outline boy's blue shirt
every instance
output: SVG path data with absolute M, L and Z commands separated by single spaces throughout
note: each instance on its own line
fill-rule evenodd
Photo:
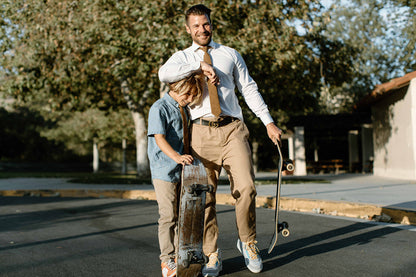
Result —
M 148 155 L 152 179 L 158 179 L 170 182 L 180 182 L 182 165 L 178 164 L 161 151 L 156 142 L 154 136 L 156 134 L 163 134 L 168 142 L 176 152 L 183 155 L 183 125 L 178 103 L 167 93 L 163 97 L 156 101 L 150 108 L 148 120 Z

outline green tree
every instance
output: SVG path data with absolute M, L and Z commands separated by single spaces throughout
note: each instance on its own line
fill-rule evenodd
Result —
M 12 110 L 0 108 L 0 162 L 19 162 L 23 161 L 30 162 L 46 162 L 51 161 L 72 162 L 77 158 L 84 160 L 82 154 L 81 157 L 65 147 L 65 145 L 59 141 L 48 139 L 40 135 L 40 130 L 46 127 L 52 126 L 54 123 L 47 120 L 39 113 L 24 107 L 20 107 Z
M 190 45 L 191 40 L 184 27 L 184 11 L 191 5 L 187 1 L 101 0 L 78 1 L 62 0 L 17 0 L 0 4 L 1 15 L 0 26 L 1 67 L 4 73 L 2 88 L 17 99 L 40 108 L 46 113 L 62 112 L 66 114 L 96 109 L 104 111 L 120 109 L 127 106 L 132 115 L 135 125 L 138 173 L 143 174 L 147 172 L 146 141 L 146 115 L 150 106 L 164 89 L 159 83 L 157 75 L 158 69 L 174 52 Z M 214 40 L 235 48 L 243 55 L 278 125 L 282 127 L 291 115 L 309 113 L 317 110 L 320 95 L 322 70 L 327 78 L 333 78 L 334 83 L 348 79 L 350 66 L 341 60 L 338 64 L 324 56 L 340 58 L 338 44 L 333 44 L 320 35 L 326 15 L 321 13 L 322 6 L 315 0 L 285 1 L 262 0 L 252 1 L 228 1 L 213 0 L 202 2 L 213 9 L 212 17 L 215 30 Z M 264 127 L 249 112 L 245 118 L 254 130 L 262 128 L 261 132 L 254 131 L 254 140 L 263 141 Z M 302 25 L 303 33 L 297 27 Z
M 416 71 L 416 51 L 415 47 L 416 43 L 416 0 L 391 0 L 387 2 L 391 4 L 391 8 L 394 12 L 394 16 L 392 19 L 392 23 L 399 27 L 399 31 L 395 31 L 393 35 L 400 35 L 402 39 L 400 47 L 402 54 L 399 59 L 403 65 L 406 72 L 412 71 Z
M 152 59 L 158 58 L 147 51 L 149 43 L 140 35 L 146 32 L 140 29 L 144 25 L 148 33 L 152 27 L 139 21 L 147 17 L 141 7 L 150 5 L 144 1 L 97 1 L 15 1 L 1 4 L 3 17 L 2 26 L 2 66 L 6 74 L 4 87 L 19 101 L 35 103 L 47 112 L 64 111 L 62 112 L 85 111 L 91 107 L 106 110 L 127 105 L 133 116 L 136 131 L 138 174 L 147 174 L 145 113 L 149 105 L 155 99 L 157 87 L 152 85 L 156 81 L 157 65 Z
M 42 132 L 43 136 L 55 141 L 60 142 L 65 144 L 69 150 L 80 155 L 85 155 L 91 152 L 92 148 L 97 151 L 93 151 L 94 156 L 93 158 L 94 172 L 99 171 L 99 159 L 98 150 L 113 144 L 120 144 L 123 139 L 132 140 L 133 136 L 132 129 L 134 129 L 134 125 L 127 109 L 116 111 L 103 111 L 95 108 L 82 111 L 75 111 L 66 116 L 62 116 L 55 122 L 55 126 Z
M 340 86 L 335 85 L 324 76 L 325 86 L 323 87 L 322 102 L 330 103 L 329 109 L 333 108 L 337 101 L 344 104 L 340 106 L 350 109 L 356 102 L 378 84 L 386 82 L 391 79 L 402 75 L 411 68 L 409 64 L 414 62 L 414 59 L 406 58 L 407 53 L 403 53 L 403 46 L 409 48 L 405 37 L 402 33 L 403 24 L 397 24 L 399 19 L 404 17 L 392 6 L 387 5 L 387 1 L 379 0 L 355 0 L 348 2 L 339 0 L 335 0 L 330 10 L 331 20 L 322 34 L 329 39 L 351 49 L 352 71 L 350 73 L 353 78 L 352 81 L 343 82 Z M 414 43 L 411 49 L 414 52 Z M 343 74 L 342 70 L 339 73 Z

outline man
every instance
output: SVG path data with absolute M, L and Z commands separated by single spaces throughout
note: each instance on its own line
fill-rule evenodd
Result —
M 213 185 L 216 191 L 219 174 L 222 167 L 227 171 L 230 181 L 232 195 L 235 199 L 236 220 L 239 236 L 237 243 L 237 247 L 244 257 L 246 264 L 250 271 L 257 273 L 261 271 L 263 267 L 259 251 L 256 245 L 256 227 L 254 174 L 248 138 L 249 133 L 243 121 L 242 111 L 235 93 L 235 85 L 242 94 L 249 107 L 261 120 L 266 127 L 268 135 L 274 143 L 280 143 L 282 131 L 274 124 L 267 107 L 258 91 L 257 85 L 250 75 L 243 59 L 236 50 L 219 44 L 212 41 L 212 27 L 210 17 L 211 10 L 203 5 L 195 5 L 188 9 L 185 15 L 186 19 L 186 30 L 191 36 L 193 43 L 189 48 L 175 53 L 159 70 L 159 77 L 162 82 L 167 83 L 174 82 L 196 72 L 202 72 L 207 78 L 207 86 L 203 94 L 202 104 L 189 109 L 192 122 L 191 148 L 193 156 L 201 160 L 205 165 L 208 175 L 209 183 Z M 218 232 L 215 204 L 215 192 L 207 194 L 205 218 L 204 243 L 204 253 L 209 257 L 209 261 L 202 270 L 203 276 L 217 276 L 222 268 L 221 256 L 217 246 Z

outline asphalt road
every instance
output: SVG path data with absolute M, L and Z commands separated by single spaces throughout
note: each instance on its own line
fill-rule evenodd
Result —
M 160 276 L 159 250 L 157 239 L 157 206 L 156 201 L 112 199 L 92 199 L 21 197 L 0 197 L 0 276 L 134 276 Z M 280 245 L 269 256 L 267 252 L 268 244 L 272 236 L 274 211 L 260 208 L 257 212 L 258 245 L 261 250 L 264 261 L 264 271 L 256 276 L 365 276 L 416 276 L 416 226 L 386 225 L 334 217 L 292 212 L 282 212 L 282 218 L 289 222 L 291 234 L 288 238 L 279 238 Z M 254 276 L 245 267 L 243 259 L 235 246 L 237 238 L 234 209 L 232 206 L 218 206 L 218 214 L 220 230 L 219 246 L 223 254 L 223 270 L 220 276 Z

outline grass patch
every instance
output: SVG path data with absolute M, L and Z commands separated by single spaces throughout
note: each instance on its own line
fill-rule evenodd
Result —
M 282 182 L 283 185 L 288 184 L 301 184 L 322 183 L 329 184 L 332 182 L 331 181 L 323 179 L 319 179 L 311 178 L 312 179 L 306 178 L 284 178 L 283 177 Z M 255 185 L 270 185 L 277 184 L 277 178 L 260 178 L 255 180 Z M 219 181 L 219 185 L 229 185 L 229 180 L 227 179 L 220 179 Z
M 103 172 L 101 173 L 79 172 L 0 172 L 0 178 L 64 178 L 69 179 L 68 181 L 72 183 L 93 184 L 113 184 L 130 185 L 150 184 L 152 183 L 150 178 L 138 178 L 136 174 L 132 174 L 108 173 Z M 327 184 L 332 182 L 324 179 L 310 178 L 305 178 L 287 177 L 282 179 L 282 184 L 328 183 Z M 265 185 L 276 184 L 277 181 L 277 177 L 263 178 L 255 179 L 255 185 Z M 221 178 L 218 183 L 220 185 L 229 185 L 229 182 L 228 178 Z
M 9 172 L 0 172 L 0 178 L 72 178 L 80 176 L 84 176 L 93 173 L 73 172 L 27 172 L 11 171 Z
M 68 181 L 72 183 L 95 184 L 126 184 L 131 185 L 146 184 L 150 184 L 152 183 L 150 178 L 139 178 L 134 174 L 125 174 L 127 175 L 117 174 L 104 173 L 100 174 L 92 174 L 76 178 L 71 179 Z
M 77 172 L 0 172 L 0 178 L 65 178 L 70 179 L 67 181 L 72 183 L 95 184 L 151 184 L 151 178 L 137 178 L 137 174 L 127 174 L 123 175 L 119 173 L 99 173 Z

